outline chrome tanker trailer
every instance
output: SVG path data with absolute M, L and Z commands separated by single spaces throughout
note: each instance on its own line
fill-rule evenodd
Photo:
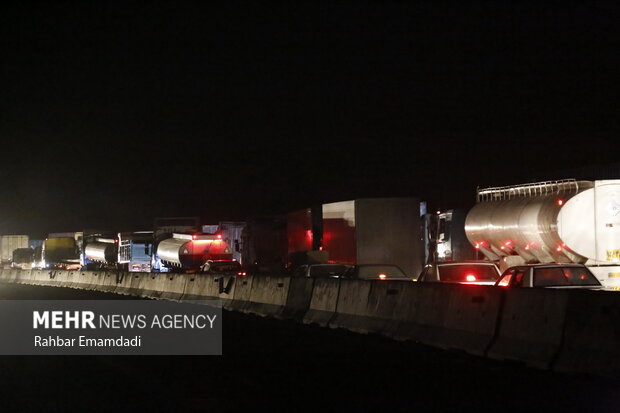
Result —
M 620 180 L 583 181 L 569 180 L 559 180 L 503 187 L 481 189 L 477 190 L 477 203 L 468 213 L 465 223 L 465 229 L 468 240 L 490 260 L 497 261 L 504 267 L 526 263 L 581 263 L 589 266 L 593 273 L 606 285 L 620 285 Z
M 160 265 L 154 265 L 155 268 L 160 268 L 161 272 L 170 271 L 183 271 L 190 272 L 197 271 L 209 260 L 232 260 L 232 252 L 228 244 L 223 240 L 221 234 L 182 234 L 174 233 L 171 238 L 164 239 L 157 244 L 155 259 L 160 261 L 164 268 Z
M 83 268 L 94 270 L 103 269 L 115 269 L 118 261 L 118 239 L 115 235 L 109 234 L 96 233 L 88 234 L 85 231 L 83 241 L 84 246 L 81 265 L 82 264 Z

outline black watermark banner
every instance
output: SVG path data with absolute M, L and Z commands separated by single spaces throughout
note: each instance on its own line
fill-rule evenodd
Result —
M 222 355 L 222 312 L 220 300 L 203 300 L 183 303 L 160 300 L 0 300 L 0 355 Z

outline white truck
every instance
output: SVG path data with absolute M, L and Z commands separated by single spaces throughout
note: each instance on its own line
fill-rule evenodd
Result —
M 620 288 L 620 180 L 577 181 L 572 179 L 481 189 L 477 190 L 477 204 L 469 211 L 465 223 L 466 236 L 473 245 L 490 260 L 498 262 L 502 270 L 511 266 L 529 263 L 572 263 L 585 264 L 605 286 Z

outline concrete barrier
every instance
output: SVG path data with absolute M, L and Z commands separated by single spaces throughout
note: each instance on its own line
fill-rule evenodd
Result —
M 158 299 L 180 300 L 183 296 L 185 291 L 185 286 L 187 283 L 187 277 L 191 274 L 167 273 L 149 273 L 141 290 L 141 296 Z
M 290 319 L 297 321 L 302 321 L 309 308 L 313 293 L 314 279 L 312 278 L 300 277 L 290 277 L 288 292 L 285 305 L 277 315 L 275 316 L 279 318 Z
M 525 288 L 522 289 L 506 289 L 504 302 L 499 321 L 497 334 L 487 353 L 490 358 L 522 361 L 529 366 L 545 369 L 548 369 L 561 347 L 569 290 Z
M 233 276 L 225 276 L 221 275 L 219 276 L 213 276 L 213 283 L 212 285 L 215 289 L 214 293 L 216 298 L 220 300 L 222 307 L 226 308 L 226 307 L 230 305 L 233 300 L 234 296 L 234 291 L 236 287 L 237 277 Z
M 250 301 L 251 294 L 253 282 L 256 277 L 251 276 L 249 277 L 238 278 L 235 283 L 235 287 L 233 295 L 233 300 L 229 302 L 225 303 L 224 308 L 235 311 L 246 312 L 247 306 L 249 305 Z
M 69 286 L 69 282 L 68 277 L 69 271 L 61 270 L 62 271 L 57 271 L 53 280 L 49 282 L 48 286 L 61 287 L 67 287 Z
M 234 294 L 236 280 L 234 276 L 217 275 L 209 274 L 195 274 L 188 277 L 185 292 L 182 298 L 184 302 L 208 300 L 219 300 L 220 305 L 224 308 L 232 303 Z
M 161 292 L 160 288 L 164 286 L 163 282 L 168 275 L 167 273 L 148 273 L 147 277 L 144 280 L 143 284 L 141 285 L 140 296 L 158 299 L 161 297 Z
M 26 279 L 21 280 L 16 282 L 23 284 L 27 284 L 32 285 L 36 284 L 39 274 L 42 270 L 38 269 L 34 269 L 30 271 L 30 276 Z
M 416 286 L 413 282 L 399 281 L 373 281 L 370 292 L 367 305 L 365 326 L 367 331 L 382 334 L 393 338 L 397 337 L 399 328 L 409 312 L 411 305 L 417 300 L 416 291 Z
M 13 283 L 27 284 L 32 282 L 32 270 L 15 270 L 10 273 L 13 278 Z
M 442 348 L 464 350 L 475 355 L 484 355 L 495 335 L 503 296 L 503 290 L 492 286 L 428 283 L 416 285 L 419 290 L 415 295 L 417 302 L 408 308 L 410 325 L 409 338 L 430 345 Z
M 554 370 L 564 372 L 581 372 L 611 375 L 617 378 L 620 374 L 620 293 L 608 291 L 575 291 L 570 291 L 567 307 L 563 341 L 559 354 L 552 366 Z
M 245 311 L 249 313 L 265 316 L 279 316 L 286 305 L 290 283 L 290 277 L 278 276 L 254 276 L 253 279 L 249 301 Z
M 311 298 L 308 309 L 303 318 L 303 323 L 308 324 L 317 324 L 326 327 L 335 313 L 337 305 L 340 286 L 340 279 L 330 278 L 319 278 L 314 280 Z
M 48 269 L 44 270 L 37 271 L 33 279 L 33 284 L 45 286 L 50 286 L 55 284 L 55 280 L 57 273 L 58 275 L 59 270 Z
M 99 283 L 93 287 L 94 289 L 99 291 L 106 292 L 115 292 L 117 285 L 116 281 L 117 279 L 115 273 L 110 271 L 99 271 Z
M 20 276 L 20 270 L 14 269 L 4 269 L 3 272 L 5 276 L 7 282 L 16 283 L 21 283 Z
M 88 290 L 98 290 L 99 286 L 103 284 L 104 274 L 103 272 L 95 271 L 85 271 L 86 278 L 87 278 L 89 282 L 85 285 L 85 289 Z
M 79 271 L 71 270 L 72 271 L 67 271 L 65 282 L 63 286 L 63 287 L 74 288 L 76 288 L 74 286 L 79 275 Z
M 145 292 L 147 289 L 146 287 L 149 281 L 151 281 L 151 276 L 155 275 L 156 277 L 157 274 L 142 272 L 129 272 L 131 281 L 129 289 L 128 294 L 133 295 L 140 297 L 148 297 Z
M 128 294 L 161 299 L 180 300 L 223 299 L 224 307 L 228 309 L 297 320 L 366 333 L 377 333 L 401 340 L 413 340 L 438 347 L 459 349 L 497 359 L 521 361 L 530 366 L 565 372 L 582 372 L 620 376 L 620 296 L 617 292 L 540 289 L 507 289 L 483 286 L 384 281 L 294 278 L 278 276 L 249 277 L 245 278 L 184 274 L 1 269 L 0 280 L 5 282 L 78 288 Z
M 343 328 L 362 333 L 368 333 L 368 321 L 369 315 L 367 309 L 370 292 L 373 282 L 369 280 L 354 280 L 342 279 L 340 283 L 340 289 L 337 302 L 335 314 L 329 322 L 328 326 L 334 328 Z
M 72 282 L 71 287 L 75 288 L 87 290 L 93 290 L 98 283 L 99 279 L 98 274 L 92 271 L 75 271 Z
M 114 292 L 118 294 L 127 295 L 137 295 L 138 291 L 135 291 L 132 287 L 132 282 L 134 286 L 136 284 L 135 279 L 133 274 L 129 272 L 124 272 L 118 271 L 120 272 L 116 272 L 116 287 Z M 139 275 L 135 276 L 139 278 Z
M 206 275 L 192 274 L 187 280 L 185 292 L 182 298 L 183 301 L 188 301 L 201 300 L 211 298 L 215 298 L 210 294 L 213 294 L 214 289 L 213 285 L 214 281 L 213 278 Z

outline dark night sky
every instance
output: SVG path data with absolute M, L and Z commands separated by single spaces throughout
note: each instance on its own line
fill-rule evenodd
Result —
M 471 206 L 477 186 L 512 184 L 532 179 L 552 179 L 556 170 L 572 166 L 619 161 L 618 73 L 620 69 L 617 2 L 278 2 L 222 2 L 220 6 L 177 2 L 55 2 L 17 2 L 0 10 L 2 61 L 0 68 L 0 233 L 23 232 L 34 234 L 99 227 L 123 230 L 150 228 L 155 216 L 199 215 L 206 222 L 283 212 L 317 203 L 372 196 L 418 196 L 437 208 Z

